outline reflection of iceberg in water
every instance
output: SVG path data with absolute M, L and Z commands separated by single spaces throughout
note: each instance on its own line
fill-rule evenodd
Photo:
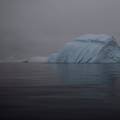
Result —
M 59 77 L 63 84 L 61 85 L 66 86 L 71 86 L 70 91 L 68 90 L 65 94 L 65 96 L 80 96 L 82 98 L 103 98 L 103 99 L 107 97 L 107 98 L 112 96 L 112 83 L 114 79 L 112 76 L 111 69 L 112 69 L 110 64 L 91 64 L 81 64 L 77 65 L 73 64 L 69 65 L 71 64 L 52 64 L 51 67 L 53 68 L 57 75 Z
M 92 84 L 95 85 L 99 84 L 103 85 L 107 85 L 107 84 L 112 82 L 112 78 L 110 70 L 110 64 L 105 64 L 107 65 L 101 64 L 102 65 L 96 64 L 81 64 L 77 65 L 73 64 L 53 64 L 55 65 L 51 65 L 51 66 L 55 71 L 58 76 L 63 80 L 63 84 L 74 85 Z

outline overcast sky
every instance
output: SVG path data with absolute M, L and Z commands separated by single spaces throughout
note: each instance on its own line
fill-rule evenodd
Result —
M 46 56 L 50 53 L 55 51 L 61 47 L 67 42 L 73 40 L 74 37 L 77 37 L 82 34 L 93 33 L 100 33 L 98 34 L 104 33 L 114 35 L 117 39 L 118 42 L 120 38 L 120 0 L 0 0 L 0 58 L 10 57 L 11 56 L 23 57 L 38 56 Z

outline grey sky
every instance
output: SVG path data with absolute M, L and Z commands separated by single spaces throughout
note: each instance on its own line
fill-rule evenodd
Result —
M 0 58 L 12 56 L 22 57 L 37 56 L 46 56 L 50 53 L 55 51 L 61 47 L 67 42 L 73 40 L 73 38 L 78 36 L 82 34 L 91 33 L 104 33 L 113 35 L 117 38 L 118 42 L 120 38 L 120 0 L 0 0 L 0 18 L 1 16 L 0 23 Z

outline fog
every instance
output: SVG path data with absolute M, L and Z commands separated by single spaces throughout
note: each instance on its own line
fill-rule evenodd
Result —
M 81 34 L 94 33 L 100 34 L 105 33 L 105 34 L 114 35 L 118 43 L 120 40 L 120 13 L 119 15 L 120 9 L 120 0 L 0 0 L 0 59 L 8 58 L 12 56 L 20 58 L 36 56 L 46 56 L 51 53 L 62 47 L 65 43 L 72 40 L 76 37 L 80 36 Z

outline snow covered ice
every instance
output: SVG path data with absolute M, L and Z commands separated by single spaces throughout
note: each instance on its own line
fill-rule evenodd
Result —
M 57 52 L 49 55 L 48 58 L 48 63 L 72 63 L 76 64 L 83 63 L 120 63 L 120 48 L 118 44 L 116 42 L 113 36 L 111 36 L 104 34 L 87 34 L 76 38 L 75 39 L 74 41 L 66 43 L 64 47 Z

